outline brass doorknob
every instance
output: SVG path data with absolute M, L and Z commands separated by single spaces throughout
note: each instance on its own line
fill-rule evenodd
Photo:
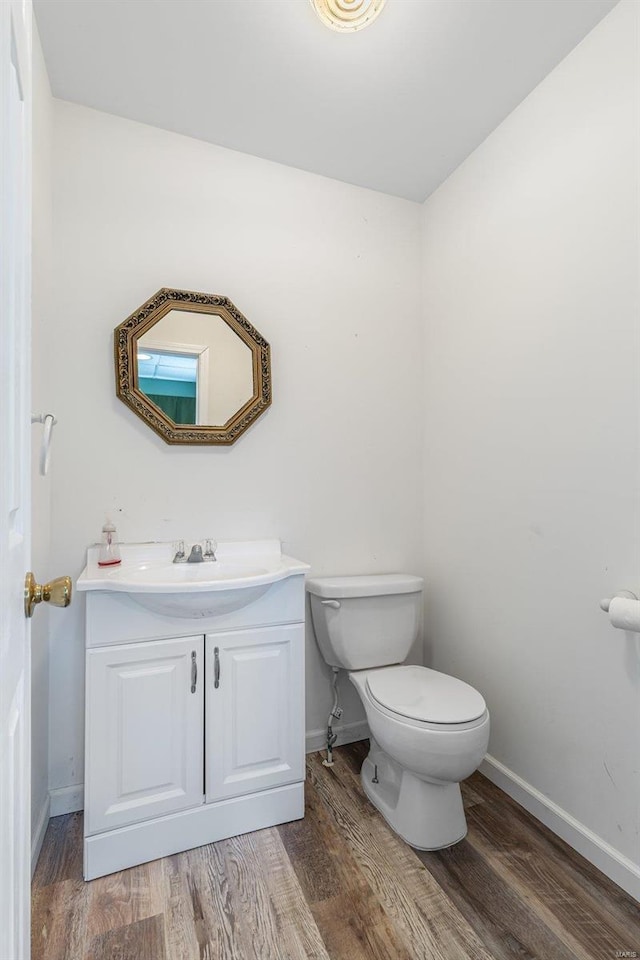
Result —
M 32 618 L 36 605 L 43 601 L 61 607 L 66 607 L 71 603 L 72 595 L 72 582 L 71 577 L 65 576 L 57 578 L 43 585 L 37 584 L 33 572 L 28 572 L 25 581 L 24 604 L 26 618 Z

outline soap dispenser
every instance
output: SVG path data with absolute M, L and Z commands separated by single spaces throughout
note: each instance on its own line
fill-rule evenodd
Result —
M 120 552 L 116 537 L 116 528 L 108 518 L 102 529 L 102 541 L 99 554 L 98 563 L 99 567 L 113 566 L 121 563 L 121 559 Z

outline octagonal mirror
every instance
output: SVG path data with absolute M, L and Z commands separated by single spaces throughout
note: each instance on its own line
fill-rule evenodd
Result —
M 227 297 L 163 288 L 115 329 L 116 390 L 119 398 L 169 444 L 231 444 L 261 415 L 271 402 L 270 348 L 268 343 Z

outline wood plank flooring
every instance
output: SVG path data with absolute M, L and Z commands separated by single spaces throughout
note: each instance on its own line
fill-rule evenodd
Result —
M 465 841 L 435 854 L 414 851 L 394 834 L 364 796 L 358 777 L 367 741 L 336 749 L 333 769 L 322 766 L 320 753 L 307 757 L 306 819 L 202 847 L 87 883 L 82 880 L 82 814 L 73 814 L 51 820 L 33 882 L 33 960 L 365 960 L 604 960 L 626 950 L 640 955 L 640 906 L 478 773 L 462 786 L 470 831 Z

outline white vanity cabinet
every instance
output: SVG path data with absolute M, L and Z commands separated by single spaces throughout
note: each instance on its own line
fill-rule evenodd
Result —
M 77 585 L 87 591 L 86 653 L 85 818 L 84 875 L 86 880 L 200 845 L 302 817 L 304 813 L 304 565 L 292 561 L 292 570 L 242 603 L 233 602 L 230 590 L 207 602 L 207 615 L 173 617 L 146 606 L 146 599 L 106 587 Z

